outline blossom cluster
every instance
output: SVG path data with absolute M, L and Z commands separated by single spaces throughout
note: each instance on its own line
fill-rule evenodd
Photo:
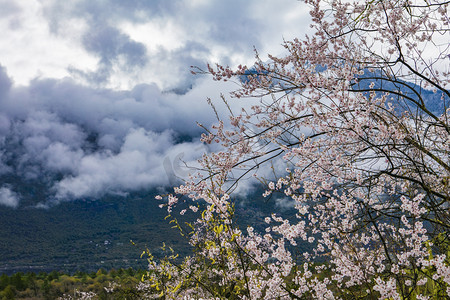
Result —
M 166 297 L 177 299 L 223 298 L 256 299 L 353 299 L 357 298 L 400 299 L 450 298 L 450 244 L 448 232 L 450 221 L 450 112 L 449 71 L 440 69 L 440 64 L 449 64 L 439 35 L 449 33 L 448 3 L 429 1 L 422 4 L 407 0 L 393 1 L 331 1 L 306 0 L 311 7 L 314 35 L 284 43 L 288 54 L 282 57 L 270 56 L 270 62 L 264 62 L 257 56 L 253 67 L 240 66 L 235 70 L 225 66 L 207 67 L 214 79 L 224 81 L 236 76 L 241 80 L 241 88 L 233 93 L 233 97 L 260 97 L 261 103 L 230 117 L 230 122 L 221 121 L 202 137 L 203 142 L 221 144 L 221 151 L 204 155 L 200 161 L 203 171 L 193 175 L 166 198 L 168 212 L 182 199 L 201 204 L 189 206 L 189 210 L 198 216 L 188 236 L 194 253 L 179 264 L 166 261 L 150 264 L 151 278 Z M 266 228 L 261 232 L 252 227 L 241 230 L 235 221 L 232 188 L 247 175 L 252 175 L 266 185 L 265 197 L 279 193 L 295 202 L 296 216 L 289 219 L 273 213 L 265 218 Z M 424 94 L 425 88 L 441 95 L 443 109 L 437 111 L 429 106 Z M 272 163 L 275 178 L 264 178 L 257 172 Z M 425 49 L 439 53 L 431 60 L 425 58 Z M 301 250 L 300 244 L 309 244 L 313 250 Z M 274 169 L 273 164 L 284 165 L 284 169 Z

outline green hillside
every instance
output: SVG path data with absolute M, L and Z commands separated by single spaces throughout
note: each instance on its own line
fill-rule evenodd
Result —
M 157 252 L 163 241 L 169 244 L 182 253 L 186 250 L 186 243 L 165 219 L 166 210 L 158 208 L 158 204 L 151 195 L 144 198 L 129 198 L 115 197 L 93 201 L 83 201 L 67 202 L 48 209 L 22 208 L 16 209 L 0 208 L 0 272 L 10 273 L 18 271 L 50 271 L 54 270 L 72 272 L 77 270 L 94 271 L 102 267 L 108 269 L 113 268 L 146 268 L 145 260 L 138 258 L 145 247 L 153 249 Z M 130 240 L 136 244 L 134 247 Z
M 163 242 L 172 247 L 181 256 L 189 254 L 189 247 L 186 241 L 166 218 L 167 211 L 158 207 L 159 203 L 154 197 L 156 192 L 144 194 L 134 194 L 127 197 L 114 196 L 93 201 L 82 201 L 64 202 L 47 209 L 38 209 L 33 207 L 13 209 L 0 206 L 0 273 L 12 274 L 18 272 L 61 271 L 71 273 L 78 271 L 94 272 L 100 268 L 111 269 L 123 268 L 146 269 L 147 265 L 146 260 L 139 257 L 147 246 L 157 258 L 161 252 L 160 248 Z M 273 200 L 268 202 L 260 196 L 261 191 L 257 191 L 244 202 L 238 200 L 235 213 L 239 216 L 240 226 L 252 225 L 263 230 L 263 217 L 277 209 Z M 187 213 L 184 217 L 176 216 L 182 225 L 186 221 L 193 221 L 192 216 Z

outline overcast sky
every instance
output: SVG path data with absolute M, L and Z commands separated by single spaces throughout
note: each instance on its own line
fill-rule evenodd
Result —
M 174 176 L 183 174 L 184 170 L 177 165 L 180 158 L 187 161 L 194 160 L 204 149 L 197 138 L 200 132 L 196 120 L 208 126 L 216 119 L 205 101 L 206 97 L 218 98 L 221 92 L 226 93 L 234 88 L 233 84 L 216 83 L 206 76 L 192 76 L 190 66 L 204 67 L 207 62 L 234 65 L 252 63 L 254 46 L 264 59 L 267 53 L 278 54 L 283 52 L 281 45 L 284 39 L 304 36 L 310 20 L 307 6 L 295 0 L 171 0 L 103 0 L 99 1 L 85 0 L 0 0 L 0 177 L 0 204 L 11 207 L 19 207 L 26 196 L 19 186 L 20 182 L 44 182 L 47 189 L 46 199 L 38 199 L 41 204 L 114 194 L 124 194 L 133 191 L 170 185 Z

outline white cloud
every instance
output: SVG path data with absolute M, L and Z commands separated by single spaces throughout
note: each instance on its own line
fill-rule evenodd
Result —
M 262 53 L 282 51 L 282 38 L 300 35 L 306 30 L 309 17 L 305 5 L 295 0 L 265 1 L 181 1 L 131 1 L 123 2 L 114 0 L 102 1 L 79 0 L 67 2 L 53 1 L 18 1 L 13 4 L 3 5 L 5 11 L 0 18 L 0 28 L 3 34 L 0 38 L 0 63 L 4 64 L 17 84 L 25 85 L 33 78 L 55 78 L 72 77 L 87 85 L 94 84 L 117 89 L 129 89 L 140 83 L 156 82 L 162 89 L 173 88 L 187 80 L 192 82 L 189 71 L 190 64 L 203 65 L 208 61 L 234 65 L 253 62 L 253 45 Z
M 88 54 L 79 43 L 79 40 L 75 31 L 70 32 L 68 31 L 63 35 L 56 36 L 49 31 L 49 25 L 42 12 L 42 5 L 37 1 L 19 1 L 15 2 L 16 9 L 6 16 L 0 16 L 0 28 L 2 32 L 0 39 L 0 63 L 4 64 L 12 76 L 15 83 L 22 85 L 37 77 L 43 77 L 62 78 L 71 74 L 67 71 L 67 66 L 76 66 L 77 68 L 88 69 L 95 65 L 96 59 Z M 78 30 L 82 31 L 84 27 L 84 20 L 73 20 L 72 26 Z M 3 11 L 3 5 L 0 5 Z
M 11 190 L 10 188 L 6 187 L 2 186 L 4 187 L 0 187 L 0 205 L 4 205 L 5 206 L 15 208 L 19 205 L 19 199 L 16 193 Z
M 83 157 L 75 174 L 67 177 L 55 184 L 56 199 L 67 199 L 102 196 L 108 193 L 118 193 L 167 186 L 172 178 L 163 164 L 164 160 L 173 156 L 178 158 L 180 153 L 192 162 L 193 158 L 198 158 L 198 149 L 205 150 L 198 142 L 173 145 L 171 132 L 167 131 L 159 134 L 141 129 L 131 130 L 127 136 L 119 153 L 113 154 L 109 152 L 97 153 Z
M 284 211 L 285 210 L 293 209 L 294 208 L 296 203 L 295 202 L 294 200 L 290 198 L 283 197 L 281 198 L 277 198 L 275 201 L 275 207 L 276 207 Z

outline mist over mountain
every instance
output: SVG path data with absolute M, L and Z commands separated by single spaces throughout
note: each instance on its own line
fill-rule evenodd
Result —
M 21 186 L 33 183 L 47 189 L 45 199 L 39 199 L 39 202 L 68 200 L 86 197 L 100 197 L 106 194 L 117 194 L 168 185 L 170 180 L 162 162 L 166 158 L 173 159 L 181 154 L 186 162 L 193 160 L 206 149 L 197 141 L 201 130 L 195 122 L 199 121 L 209 126 L 214 119 L 204 99 L 191 90 L 184 94 L 164 93 L 155 85 L 139 85 L 129 91 L 114 91 L 106 89 L 94 89 L 80 85 L 69 79 L 57 80 L 50 79 L 33 81 L 29 86 L 13 87 L 4 68 L 0 68 L 1 97 L 0 102 L 0 176 L 1 180 L 0 195 L 0 203 L 12 207 L 18 207 L 27 192 Z

